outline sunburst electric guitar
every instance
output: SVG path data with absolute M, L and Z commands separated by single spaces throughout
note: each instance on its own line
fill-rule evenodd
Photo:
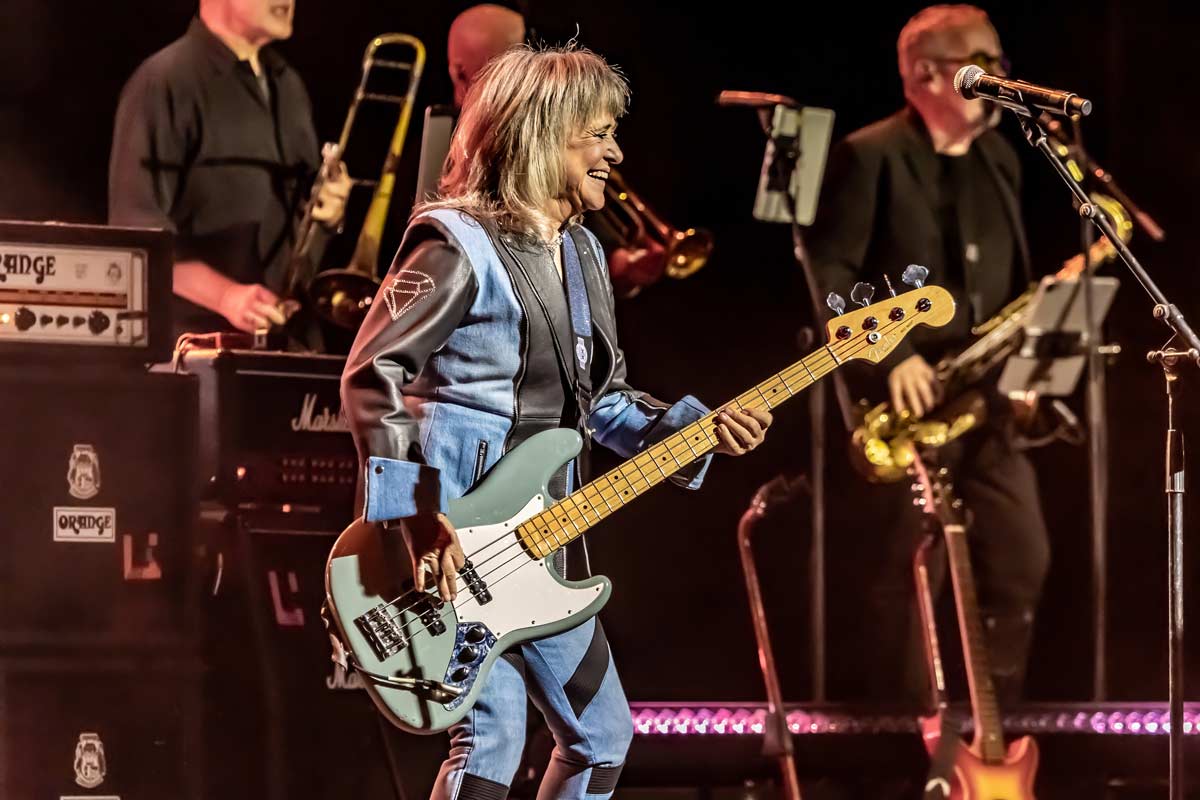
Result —
M 554 503 L 546 488 L 551 476 L 580 452 L 582 442 L 575 430 L 559 429 L 536 434 L 504 456 L 473 491 L 449 504 L 448 517 L 457 531 L 467 562 L 459 574 L 459 596 L 444 605 L 435 592 L 417 590 L 403 578 L 408 558 L 400 533 L 358 520 L 343 532 L 332 549 L 326 568 L 327 602 L 348 667 L 357 671 L 378 708 L 396 726 L 414 733 L 434 733 L 450 727 L 470 710 L 494 663 L 504 651 L 525 642 L 567 630 L 594 616 L 610 597 L 611 581 L 600 575 L 577 583 L 561 579 L 551 568 L 551 555 L 626 504 L 717 447 L 714 415 L 710 413 Z M 880 362 L 918 325 L 943 326 L 954 317 L 954 301 L 947 291 L 933 285 L 918 288 L 837 316 L 827 324 L 828 344 L 734 399 L 732 405 L 771 410 L 848 361 Z M 833 295 L 831 306 L 844 311 L 845 301 Z
M 974 726 L 974 739 L 969 746 L 961 740 L 955 742 L 952 780 L 931 776 L 931 780 L 944 786 L 927 786 L 925 797 L 939 796 L 935 790 L 941 788 L 941 796 L 957 800 L 1034 800 L 1033 788 L 1039 755 L 1035 740 L 1027 736 L 1005 745 L 997 701 L 993 688 L 968 551 L 966 515 L 961 501 L 954 496 L 949 474 L 945 468 L 929 472 L 919 453 L 913 462 L 914 490 L 925 513 L 934 516 L 945 540 L 966 669 Z M 917 592 L 937 715 L 921 720 L 926 744 L 932 756 L 939 750 L 941 719 L 946 707 L 940 655 L 925 564 L 928 542 L 920 548 L 914 563 Z

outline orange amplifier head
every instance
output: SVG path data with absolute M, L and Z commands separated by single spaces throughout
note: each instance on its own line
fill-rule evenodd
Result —
M 173 254 L 172 234 L 164 230 L 55 223 L 0 221 L 0 358 L 56 358 L 145 363 L 168 360 L 173 347 L 170 337 L 171 282 Z

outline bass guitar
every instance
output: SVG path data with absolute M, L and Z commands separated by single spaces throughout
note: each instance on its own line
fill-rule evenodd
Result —
M 555 502 L 546 488 L 551 476 L 580 452 L 582 440 L 575 430 L 557 429 L 535 435 L 505 455 L 471 493 L 450 503 L 447 516 L 457 531 L 467 561 L 459 575 L 459 593 L 455 601 L 443 604 L 437 595 L 401 580 L 409 560 L 401 536 L 359 519 L 344 531 L 334 545 L 326 569 L 327 606 L 336 629 L 335 652 L 340 647 L 347 667 L 358 672 L 372 700 L 390 721 L 408 732 L 431 733 L 445 730 L 469 712 L 497 658 L 518 644 L 571 629 L 596 614 L 609 598 L 611 582 L 601 575 L 577 582 L 563 580 L 553 571 L 551 555 L 627 504 L 716 447 L 714 411 Z M 838 316 L 827 324 L 828 341 L 823 347 L 733 399 L 731 406 L 773 409 L 849 361 L 880 362 L 918 325 L 944 326 L 955 312 L 952 295 L 937 286 L 920 287 Z M 844 311 L 845 301 L 832 294 L 830 307 Z

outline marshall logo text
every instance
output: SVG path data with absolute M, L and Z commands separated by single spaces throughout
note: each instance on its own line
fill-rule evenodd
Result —
M 54 541 L 63 542 L 91 542 L 110 543 L 115 542 L 115 508 L 55 507 L 53 511 L 54 517 Z
M 325 682 L 326 688 L 330 690 L 357 690 L 365 688 L 362 678 L 357 672 L 352 672 L 348 674 L 341 666 L 335 664 L 333 674 L 326 677 Z
M 33 255 L 26 253 L 11 253 L 0 254 L 0 282 L 6 282 L 8 275 L 35 275 L 35 283 L 42 284 L 47 276 L 55 276 L 55 255 Z
M 340 408 L 335 414 L 327 405 L 323 407 L 319 414 L 315 411 L 318 398 L 317 393 L 306 393 L 304 398 L 299 416 L 293 418 L 291 422 L 292 430 L 298 432 L 330 433 L 349 432 L 349 426 Z

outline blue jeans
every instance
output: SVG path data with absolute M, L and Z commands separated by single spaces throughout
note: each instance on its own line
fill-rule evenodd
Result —
M 475 705 L 463 720 L 451 729 L 451 750 L 442 766 L 432 796 L 433 800 L 503 800 L 518 768 L 525 741 L 527 695 L 544 716 L 557 744 L 538 794 L 539 800 L 610 798 L 633 735 L 631 713 L 600 624 L 594 618 L 573 629 L 520 646 L 496 662 Z

